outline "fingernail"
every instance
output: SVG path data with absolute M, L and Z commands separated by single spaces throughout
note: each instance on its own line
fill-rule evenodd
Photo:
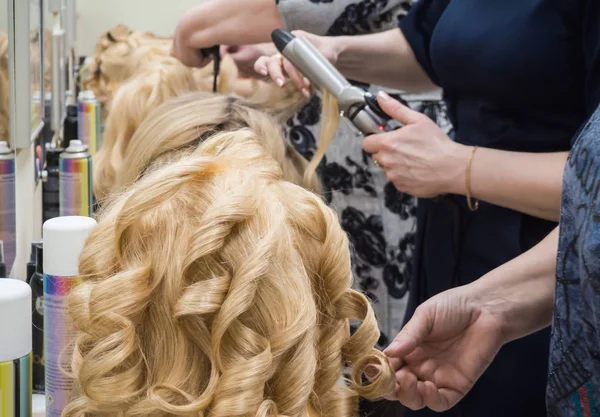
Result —
M 268 71 L 266 69 L 262 68 L 260 70 L 259 68 L 259 73 L 264 76 L 267 76 L 268 75 Z
M 279 77 L 276 81 L 276 82 L 279 87 L 283 87 L 284 83 L 285 85 L 285 80 L 284 80 L 280 78 Z
M 306 87 L 309 87 L 311 84 L 310 80 L 309 80 L 305 77 L 304 76 L 303 80 Z
M 391 99 L 391 98 L 387 93 L 383 91 L 379 91 L 378 96 L 382 99 L 386 101 Z
M 310 98 L 311 95 L 309 90 L 305 88 L 303 90 L 302 88 L 302 93 L 306 98 Z

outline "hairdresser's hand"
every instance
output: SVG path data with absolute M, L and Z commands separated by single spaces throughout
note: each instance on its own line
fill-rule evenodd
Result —
M 386 175 L 394 184 L 399 191 L 418 197 L 429 198 L 444 194 L 455 192 L 459 185 L 464 183 L 465 168 L 470 154 L 469 148 L 453 141 L 427 116 L 412 110 L 393 99 L 382 91 L 378 97 L 379 106 L 390 116 L 405 125 L 396 131 L 369 136 L 363 141 L 363 149 L 372 155 L 373 161 L 384 169 Z
M 234 61 L 238 69 L 241 76 L 256 78 L 261 78 L 264 76 L 255 71 L 254 66 L 257 60 L 262 56 L 269 56 L 278 52 L 273 44 L 269 43 L 270 44 L 246 45 L 221 46 L 221 55 L 224 56 L 226 54 L 230 56 Z
M 173 55 L 186 65 L 192 67 L 203 67 L 211 61 L 213 57 L 206 57 L 199 53 L 201 49 L 219 45 L 253 44 L 254 43 L 269 42 L 271 33 L 274 29 L 283 27 L 283 23 L 276 4 L 275 0 L 211 0 L 189 10 L 178 22 L 174 38 Z
M 256 72 L 264 76 L 270 76 L 276 84 L 282 87 L 286 82 L 287 78 L 308 97 L 310 94 L 311 83 L 288 61 L 278 53 L 272 55 L 260 57 L 256 62 L 254 68 Z M 334 37 L 326 37 L 314 35 L 303 31 L 294 31 L 293 34 L 297 37 L 306 39 L 310 42 L 334 65 L 336 64 L 338 52 Z
M 501 319 L 479 297 L 468 285 L 442 293 L 430 299 L 418 308 L 411 319 L 398 335 L 392 344 L 384 351 L 396 369 L 396 391 L 387 399 L 397 400 L 414 411 L 426 407 L 438 412 L 447 410 L 459 402 L 469 391 L 491 362 L 505 341 L 502 330 Z

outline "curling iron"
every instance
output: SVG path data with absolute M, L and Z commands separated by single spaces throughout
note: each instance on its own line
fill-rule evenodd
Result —
M 325 89 L 335 97 L 338 102 L 341 115 L 347 119 L 361 134 L 368 135 L 395 130 L 391 123 L 397 124 L 380 107 L 375 96 L 358 87 L 351 85 L 345 77 L 309 42 L 280 29 L 276 29 L 271 36 L 273 42 L 282 55 L 296 67 L 312 84 L 321 89 Z

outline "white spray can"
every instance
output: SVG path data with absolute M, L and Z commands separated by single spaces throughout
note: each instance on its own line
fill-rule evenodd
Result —
M 44 257 L 43 261 L 44 279 L 44 344 L 46 399 L 46 417 L 60 417 L 63 410 L 67 404 L 73 387 L 73 381 L 67 378 L 61 371 L 69 368 L 71 355 L 66 349 L 70 345 L 73 335 L 73 329 L 66 312 L 68 294 L 80 281 L 78 269 L 79 259 L 87 238 L 91 231 L 96 225 L 96 221 L 89 217 L 68 216 L 51 219 L 44 223 L 43 230 Z
M 31 290 L 24 281 L 9 279 L 0 279 L 0 417 L 31 417 L 32 409 L 32 359 Z

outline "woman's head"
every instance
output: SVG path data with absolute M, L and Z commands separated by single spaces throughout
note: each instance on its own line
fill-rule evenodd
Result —
M 94 191 L 97 198 L 104 198 L 106 191 L 114 181 L 114 174 L 117 168 L 121 167 L 124 152 L 136 130 L 152 110 L 171 98 L 191 92 L 198 91 L 198 85 L 192 71 L 181 64 L 175 58 L 165 57 L 158 61 L 147 63 L 138 75 L 121 86 L 112 101 L 109 110 L 109 116 L 106 121 L 102 146 L 94 158 Z
M 286 143 L 276 119 L 270 116 L 269 112 L 278 115 L 279 109 L 269 107 L 270 103 L 258 99 L 251 101 L 231 96 L 198 93 L 183 95 L 166 102 L 151 112 L 144 114 L 143 121 L 131 136 L 124 135 L 115 141 L 104 143 L 94 162 L 94 191 L 100 200 L 115 191 L 131 184 L 152 164 L 159 164 L 164 160 L 169 161 L 198 146 L 210 135 L 247 128 L 254 132 L 266 150 L 281 166 L 285 179 L 317 192 L 320 190 L 318 180 L 314 178 L 304 182 L 303 177 L 307 162 L 292 146 Z M 122 111 L 133 108 L 131 104 Z M 116 122 L 120 130 L 124 126 Z
M 77 330 L 71 369 L 79 391 L 65 411 L 64 416 L 166 416 L 201 415 L 213 417 L 252 416 L 306 416 L 311 408 L 317 415 L 343 417 L 355 414 L 357 393 L 373 399 L 387 394 L 393 386 L 393 374 L 383 354 L 372 348 L 379 337 L 375 319 L 366 297 L 352 290 L 349 245 L 334 213 L 314 194 L 285 180 L 280 166 L 266 151 L 258 133 L 245 128 L 211 134 L 203 142 L 169 161 L 148 166 L 144 175 L 108 205 L 87 242 L 80 261 L 81 284 L 69 297 L 69 314 Z M 383 368 L 371 386 L 361 387 L 362 370 L 371 362 Z M 353 368 L 353 390 L 339 383 L 345 362 Z M 363 322 L 350 337 L 349 320 Z

